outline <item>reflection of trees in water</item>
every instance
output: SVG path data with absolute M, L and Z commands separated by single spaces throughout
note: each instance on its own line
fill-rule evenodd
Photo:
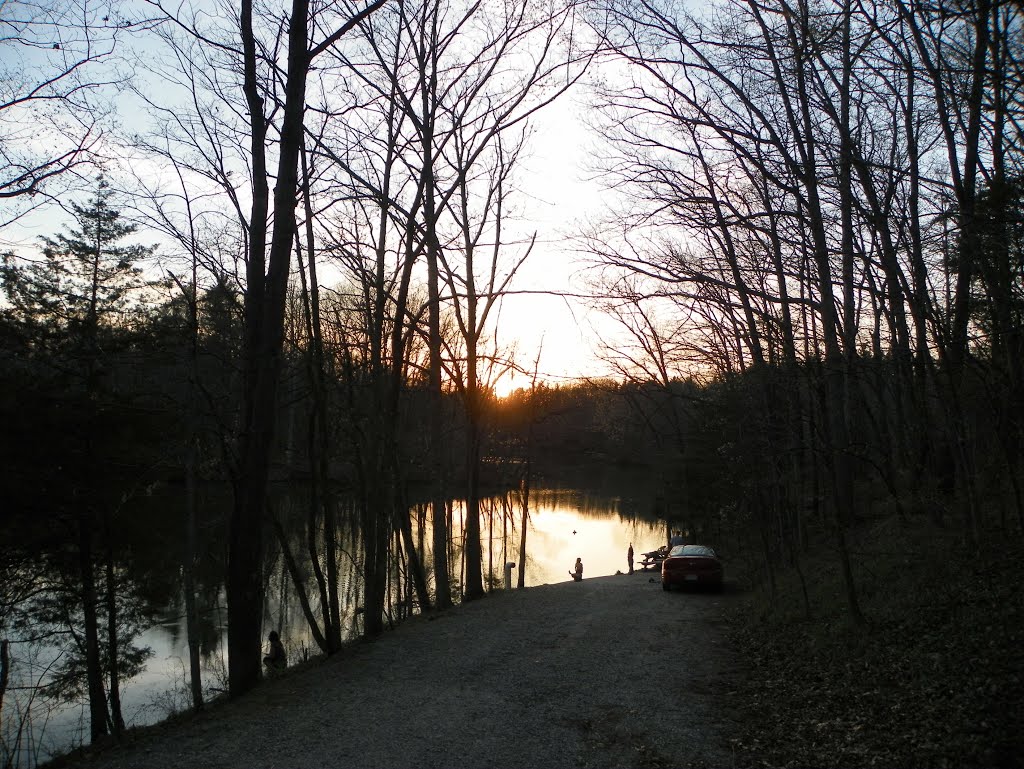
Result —
M 118 500 L 114 493 L 123 479 L 103 477 L 92 482 L 90 499 L 110 504 L 102 517 L 108 524 L 89 531 L 91 559 L 83 560 L 80 532 L 75 532 L 78 514 L 62 496 L 58 480 L 46 498 L 69 506 L 32 515 L 24 505 L 4 524 L 4 539 L 16 545 L 5 549 L 1 566 L 6 578 L 0 582 L 0 638 L 10 639 L 8 687 L 0 716 L 0 748 L 5 765 L 32 765 L 45 758 L 50 747 L 61 752 L 83 741 L 83 723 L 72 724 L 74 713 L 89 712 L 88 657 L 82 572 L 88 562 L 93 590 L 91 600 L 97 630 L 95 659 L 99 674 L 102 717 L 109 732 L 124 726 L 118 697 L 111 696 L 145 669 L 153 651 L 138 639 L 149 629 L 159 625 L 176 634 L 181 602 L 176 495 L 144 492 Z M 196 566 L 206 607 L 215 607 L 222 590 L 215 535 L 217 517 L 212 515 L 206 543 L 211 562 Z M 205 612 L 204 636 L 211 652 L 220 640 L 211 611 Z
M 315 495 L 312 489 L 291 484 L 274 496 L 269 517 L 275 537 L 267 543 L 264 560 L 264 590 L 263 627 L 281 632 L 286 628 L 297 636 L 305 657 L 314 646 L 319 652 L 333 653 L 341 642 L 357 632 L 359 579 L 362 548 L 359 518 L 354 500 L 348 495 L 320 489 Z M 331 520 L 329 533 L 326 523 L 328 512 Z
M 38 763 L 43 746 L 49 743 L 48 727 L 54 716 L 75 706 L 85 706 L 89 699 L 87 645 L 83 632 L 84 610 L 75 553 L 49 553 L 31 562 L 26 559 L 19 571 L 21 588 L 31 584 L 35 587 L 16 602 L 3 601 L 0 632 L 10 642 L 7 660 L 7 689 L 0 727 L 0 748 L 5 766 Z M 140 674 L 153 653 L 149 647 L 135 643 L 152 622 L 152 613 L 138 581 L 132 579 L 123 565 L 114 570 L 114 582 L 97 579 L 96 609 L 98 625 L 106 631 L 100 635 L 97 656 L 106 696 L 112 690 L 112 681 L 123 683 Z M 107 727 L 112 732 L 121 715 L 116 699 L 105 697 Z M 66 740 L 81 742 L 81 727 Z M 116 643 L 116 654 L 111 654 L 111 642 Z M 116 676 L 111 675 L 116 660 Z M 114 622 L 110 623 L 112 607 Z
M 572 511 L 584 517 L 599 517 L 616 516 L 627 521 L 658 521 L 662 513 L 657 503 L 651 484 L 644 478 L 627 477 L 620 479 L 613 479 L 610 484 L 607 477 L 598 478 L 604 485 L 596 488 L 588 484 L 570 488 L 542 488 L 534 491 L 535 505 L 538 509 Z
M 645 490 L 627 482 L 620 487 L 620 495 L 582 488 L 543 488 L 530 490 L 526 564 L 522 563 L 519 548 L 522 527 L 521 510 L 522 499 L 519 490 L 510 490 L 489 496 L 481 501 L 481 525 L 484 578 L 491 590 L 504 588 L 504 563 L 516 563 L 517 576 L 520 571 L 532 575 L 529 584 L 548 580 L 564 571 L 557 554 L 547 552 L 550 542 L 536 540 L 535 519 L 539 516 L 555 513 L 582 520 L 618 521 L 628 528 L 639 526 L 645 528 L 660 524 Z M 460 545 L 465 535 L 461 524 L 463 507 L 462 500 L 454 500 L 451 505 L 453 513 L 452 540 L 454 544 L 452 564 L 454 569 L 464 558 Z
M 4 762 L 35 762 L 30 753 L 45 758 L 42 744 L 63 751 L 84 739 L 80 724 L 74 732 L 58 734 L 52 724 L 81 710 L 85 695 L 80 644 L 81 611 L 72 568 L 75 554 L 53 541 L 48 553 L 22 553 L 19 563 L 8 553 L 0 618 L 0 634 L 11 636 L 12 684 L 2 705 Z M 126 683 L 149 666 L 146 686 L 153 688 L 146 711 L 125 714 L 135 723 L 151 722 L 189 707 L 187 662 L 180 552 L 184 535 L 179 486 L 165 485 L 122 507 L 114 530 L 120 679 Z M 199 551 L 194 574 L 204 690 L 213 696 L 226 689 L 223 512 L 228 489 L 211 483 L 200 496 Z M 264 560 L 264 638 L 271 628 L 279 630 L 293 664 L 320 652 L 300 602 L 295 579 L 286 566 L 281 542 L 268 536 Z M 313 617 L 322 617 L 325 609 L 308 553 L 324 558 L 323 531 L 308 529 L 308 494 L 301 484 L 289 484 L 274 495 L 274 512 L 281 524 Z M 516 489 L 484 497 L 480 508 L 484 579 L 488 590 L 504 588 L 504 563 L 517 562 L 521 522 L 521 500 Z M 338 493 L 333 499 L 339 523 L 338 558 L 338 590 L 344 640 L 355 638 L 362 632 L 362 544 L 354 500 Z M 587 518 L 623 517 L 625 496 L 617 497 L 571 489 L 535 489 L 530 505 L 537 515 L 551 509 Z M 386 620 L 393 624 L 420 611 L 402 541 L 396 532 L 388 546 Z M 464 501 L 450 499 L 445 509 L 453 533 L 448 551 L 456 601 L 464 578 Z M 433 586 L 429 504 L 411 506 L 412 539 Z M 154 659 L 138 636 L 155 627 L 173 653 Z M 105 591 L 98 592 L 99 625 L 105 626 Z M 165 681 L 153 683 L 163 670 Z

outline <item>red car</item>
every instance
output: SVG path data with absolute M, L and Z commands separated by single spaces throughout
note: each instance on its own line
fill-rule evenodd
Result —
M 661 581 L 663 589 L 667 591 L 673 586 L 702 586 L 722 590 L 724 578 L 723 564 L 712 548 L 700 545 L 677 545 L 671 549 L 668 556 L 662 563 Z

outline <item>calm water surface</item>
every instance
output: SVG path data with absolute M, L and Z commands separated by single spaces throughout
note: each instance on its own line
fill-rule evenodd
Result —
M 638 562 L 641 554 L 666 542 L 666 523 L 652 520 L 643 503 L 626 498 L 577 490 L 541 489 L 531 494 L 525 570 L 526 586 L 568 581 L 576 557 L 583 558 L 585 578 L 611 575 L 627 569 L 626 550 L 632 543 Z M 156 722 L 189 706 L 187 665 L 188 655 L 184 621 L 173 607 L 165 612 L 163 620 L 144 632 L 135 645 L 150 647 L 154 653 L 143 672 L 122 685 L 122 710 L 128 726 L 140 726 Z M 25 692 L 12 691 L 5 702 L 3 730 L 8 750 L 13 743 L 12 714 L 30 713 L 29 719 L 22 719 L 23 733 L 12 767 L 31 767 L 88 740 L 88 713 L 86 705 L 46 708 L 39 702 L 29 703 Z M 485 578 L 491 566 L 491 584 L 503 585 L 503 563 L 518 562 L 512 576 L 513 586 L 518 578 L 519 523 L 522 509 L 497 496 L 482 502 L 481 521 Z M 279 628 L 292 662 L 316 652 L 289 579 L 284 574 L 278 558 L 270 573 L 265 625 Z M 226 689 L 226 610 L 222 591 L 207 609 L 208 632 L 203 657 L 204 693 L 209 699 Z M 359 588 L 348 574 L 342 578 L 343 613 L 350 617 L 349 638 L 359 633 L 355 608 Z M 454 540 L 461 539 L 462 503 L 452 503 Z M 457 552 L 450 569 L 453 575 L 460 573 L 461 561 Z M 26 665 L 21 665 L 24 684 Z M 44 664 L 37 660 L 36 671 Z

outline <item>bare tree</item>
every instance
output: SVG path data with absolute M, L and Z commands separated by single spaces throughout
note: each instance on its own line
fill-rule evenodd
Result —
M 906 281 L 897 250 L 892 203 L 902 191 L 899 177 L 883 169 L 898 167 L 898 144 L 881 137 L 892 120 L 883 109 L 892 91 L 881 68 L 866 69 L 861 62 L 880 48 L 873 22 L 840 5 L 791 3 L 767 6 L 739 1 L 718 3 L 714 13 L 685 12 L 669 4 L 640 1 L 609 6 L 613 20 L 611 42 L 632 71 L 624 89 L 614 82 L 603 97 L 621 163 L 612 169 L 618 180 L 636 190 L 640 214 L 632 220 L 657 236 L 633 258 L 615 242 L 595 249 L 604 264 L 655 283 L 648 293 L 673 297 L 691 317 L 703 318 L 719 341 L 708 349 L 731 350 L 741 363 L 748 354 L 754 369 L 764 366 L 777 348 L 790 363 L 796 362 L 798 317 L 803 320 L 805 353 L 822 365 L 816 441 L 825 464 L 835 521 L 834 528 L 853 619 L 861 617 L 843 536 L 854 515 L 854 455 L 850 424 L 860 399 L 856 377 L 862 306 L 878 297 L 874 273 L 879 266 L 887 289 L 883 306 L 892 323 L 891 346 L 906 361 L 911 341 L 903 316 Z M 672 227 L 676 227 L 687 245 L 673 246 Z M 766 381 L 765 402 L 773 403 L 772 386 Z M 788 420 L 793 442 L 799 420 Z
M 239 433 L 239 466 L 230 525 L 228 578 L 229 684 L 232 696 L 250 689 L 260 677 L 263 527 L 275 419 L 291 255 L 297 232 L 296 207 L 299 188 L 299 157 L 304 140 L 305 96 L 308 77 L 314 60 L 337 43 L 355 25 L 385 3 L 381 0 L 359 9 L 321 12 L 306 0 L 294 0 L 285 12 L 286 30 L 270 18 L 263 18 L 250 0 L 243 0 L 233 30 L 205 30 L 199 26 L 199 13 L 182 8 L 171 12 L 154 2 L 170 27 L 184 30 L 188 38 L 224 58 L 229 86 L 216 82 L 226 94 L 233 91 L 244 100 L 245 110 L 236 109 L 237 100 L 227 100 L 232 110 L 243 114 L 248 144 L 242 157 L 249 169 L 249 189 L 239 198 L 238 211 L 243 212 L 246 234 L 242 422 Z M 275 50 L 282 43 L 286 62 L 277 62 Z M 273 196 L 269 184 L 271 163 L 275 165 Z
M 505 133 L 523 129 L 529 116 L 572 84 L 584 70 L 587 56 L 575 42 L 565 42 L 575 11 L 571 3 L 552 8 L 512 7 L 494 3 L 456 5 L 424 2 L 394 4 L 362 25 L 360 44 L 338 51 L 341 66 L 357 75 L 340 87 L 353 91 L 351 113 L 369 117 L 342 120 L 343 130 L 327 131 L 315 151 L 322 152 L 351 177 L 341 188 L 378 208 L 378 220 L 372 237 L 347 235 L 339 250 L 354 253 L 353 243 L 367 243 L 376 261 L 353 271 L 366 292 L 373 339 L 381 337 L 386 307 L 391 320 L 389 388 L 402 382 L 402 343 L 418 317 L 406 304 L 415 262 L 425 261 L 428 297 L 424 337 L 431 352 L 426 374 L 433 402 L 427 431 L 432 435 L 433 563 L 436 602 L 443 607 L 451 604 L 446 501 L 450 491 L 445 481 L 442 393 L 446 377 L 465 365 L 446 354 L 443 325 L 449 306 L 462 322 L 463 344 L 481 336 L 489 311 L 470 321 L 468 314 L 497 301 L 501 280 L 483 297 L 474 274 L 467 279 L 464 264 L 485 248 L 499 254 L 493 219 L 500 173 L 492 158 Z M 481 595 L 479 512 L 469 514 L 467 596 Z M 386 417 L 378 426 L 391 435 L 396 403 L 393 399 L 377 412 Z M 379 370 L 383 344 L 370 344 L 371 369 Z M 519 140 L 506 139 L 506 161 Z M 394 254 L 395 267 L 382 269 L 387 254 Z M 367 594 L 367 623 L 374 622 Z M 472 280 L 472 299 L 467 301 L 467 280 Z M 367 156 L 366 146 L 375 146 L 373 159 Z M 407 517 L 404 510 L 397 519 L 400 526 Z M 367 552 L 367 564 L 379 559 Z
M 4 205 L 0 226 L 6 226 L 35 208 L 59 199 L 69 185 L 82 183 L 82 172 L 98 151 L 107 110 L 104 100 L 123 83 L 124 75 L 118 70 L 116 53 L 121 40 L 134 25 L 121 15 L 119 6 L 95 6 L 87 2 L 53 3 L 43 0 L 13 0 L 4 4 L 0 20 L 0 159 L 0 200 Z

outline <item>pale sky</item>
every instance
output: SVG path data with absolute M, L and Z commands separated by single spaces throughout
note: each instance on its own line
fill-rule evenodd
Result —
M 580 116 L 585 108 L 579 96 L 570 93 L 538 114 L 528 156 L 522 159 L 521 185 L 527 196 L 525 214 L 538 232 L 538 243 L 515 279 L 513 291 L 587 294 L 580 258 L 572 239 L 587 220 L 602 214 L 602 190 L 599 182 L 588 178 L 588 156 L 594 143 Z M 543 345 L 538 373 L 549 382 L 605 373 L 593 354 L 597 343 L 594 330 L 602 327 L 602 319 L 590 302 L 569 296 L 526 294 L 505 298 L 500 341 L 507 344 L 516 336 L 519 340 L 519 364 L 531 369 L 539 345 Z M 521 375 L 499 383 L 497 390 L 503 394 L 517 387 L 529 387 L 529 380 Z

